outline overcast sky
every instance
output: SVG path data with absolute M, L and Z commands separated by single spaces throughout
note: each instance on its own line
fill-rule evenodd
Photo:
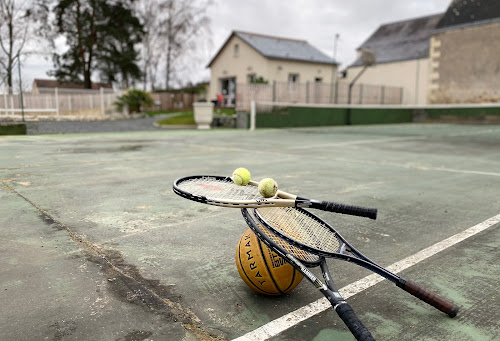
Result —
M 196 55 L 195 67 L 185 74 L 185 78 L 193 82 L 209 79 L 209 72 L 205 67 L 228 37 L 233 29 L 276 36 L 306 40 L 329 56 L 333 56 L 335 35 L 339 34 L 336 57 L 343 67 L 354 61 L 356 48 L 362 44 L 381 24 L 444 12 L 452 0 L 290 0 L 214 0 L 213 5 L 207 9 L 207 13 L 211 19 L 211 35 L 210 40 Z M 23 83 L 27 84 L 34 78 L 47 78 L 46 73 L 52 66 L 51 61 L 44 61 L 39 58 L 31 58 L 25 62 L 24 68 Z

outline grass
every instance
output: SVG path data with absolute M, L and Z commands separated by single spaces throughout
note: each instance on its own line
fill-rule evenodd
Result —
M 160 120 L 155 123 L 162 125 L 195 125 L 194 114 L 192 110 L 183 111 L 179 110 L 170 110 L 172 111 L 150 112 L 145 113 L 151 116 L 155 116 L 161 114 L 173 113 L 177 113 L 181 112 L 179 115 L 161 120 Z M 219 115 L 223 114 L 228 115 L 232 115 L 235 113 L 234 108 L 222 108 L 220 109 L 214 109 L 214 115 Z
M 235 112 L 234 108 L 214 108 L 214 113 L 215 115 L 220 114 L 233 115 Z
M 8 124 L 4 124 L 0 125 L 0 136 L 3 135 L 26 135 L 27 131 L 26 126 L 25 124 L 12 124 L 6 123 Z
M 145 114 L 151 117 L 157 116 L 158 115 L 176 113 L 190 111 L 192 112 L 192 110 L 186 109 L 175 109 L 177 110 L 172 110 L 154 111 L 146 111 Z
M 162 125 L 193 125 L 197 124 L 195 123 L 193 111 L 186 111 L 176 116 L 157 121 L 156 123 Z

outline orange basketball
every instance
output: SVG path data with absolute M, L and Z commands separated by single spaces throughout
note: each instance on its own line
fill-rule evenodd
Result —
M 251 229 L 248 229 L 241 238 L 236 249 L 236 264 L 240 276 L 249 287 L 256 292 L 267 295 L 280 295 L 289 292 L 299 284 L 303 277 L 301 273 L 296 270 L 282 258 L 272 251 L 258 239 Z

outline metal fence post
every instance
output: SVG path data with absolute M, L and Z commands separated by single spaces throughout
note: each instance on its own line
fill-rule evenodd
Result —
M 308 80 L 306 83 L 306 103 L 309 103 L 309 94 L 310 84 Z
M 101 110 L 101 114 L 103 117 L 105 113 L 104 96 L 104 90 L 102 86 L 100 89 L 100 94 Z
M 5 91 L 4 93 L 4 103 L 5 113 L 6 115 L 8 114 L 7 107 L 8 109 L 7 100 L 7 95 Z
M 250 130 L 253 131 L 255 130 L 256 126 L 256 102 L 253 100 L 252 99 L 250 106 L 251 106 L 250 119 Z
M 385 86 L 381 86 L 381 104 L 386 104 L 384 103 L 385 101 Z
M 18 64 L 19 82 L 19 86 L 20 94 L 19 92 L 20 100 L 19 98 L 21 108 L 22 116 L 22 120 L 24 123 L 25 119 L 24 106 L 23 91 L 22 86 L 21 67 L 21 63 L 20 58 L 18 53 Z
M 59 105 L 58 88 L 56 86 L 55 90 L 55 94 L 56 114 L 59 119 L 60 114 Z
M 272 92 L 272 101 L 275 102 L 276 100 L 276 81 L 273 81 Z
M 336 81 L 335 86 L 334 103 L 337 104 L 338 104 L 338 96 L 339 90 L 338 92 L 339 88 L 339 83 L 340 82 Z

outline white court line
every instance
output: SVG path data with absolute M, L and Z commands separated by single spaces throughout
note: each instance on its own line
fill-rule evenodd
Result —
M 428 135 L 413 135 L 402 137 L 395 137 L 372 139 L 360 140 L 348 141 L 334 142 L 323 144 L 311 145 L 301 146 L 303 145 L 289 147 L 289 149 L 304 149 L 319 148 L 330 147 L 345 146 L 362 144 L 371 143 L 407 141 L 416 140 L 424 140 L 432 138 L 441 137 L 450 137 L 471 136 L 476 135 L 493 133 L 498 130 L 489 129 L 488 130 L 484 130 L 468 132 L 452 133 L 454 134 L 434 135 L 436 136 L 431 135 L 427 136 Z
M 331 305 L 326 298 L 322 298 L 270 322 L 248 333 L 233 340 L 234 341 L 263 341 L 275 336 L 284 331 L 309 318 L 330 308 Z M 388 270 L 394 273 L 398 273 L 440 252 L 500 222 L 500 213 L 466 230 L 433 245 L 387 267 Z M 385 279 L 377 274 L 373 274 L 361 279 L 344 287 L 339 290 L 342 296 L 346 299 L 367 289 Z
M 427 139 L 427 137 L 423 136 L 409 136 L 407 137 L 401 137 L 383 138 L 373 139 L 357 140 L 351 141 L 333 142 L 325 144 L 310 145 L 306 145 L 302 146 L 303 145 L 293 146 L 288 149 L 306 149 L 317 148 L 328 147 L 345 146 L 362 144 L 366 144 L 390 142 L 394 142 L 410 140 Z

